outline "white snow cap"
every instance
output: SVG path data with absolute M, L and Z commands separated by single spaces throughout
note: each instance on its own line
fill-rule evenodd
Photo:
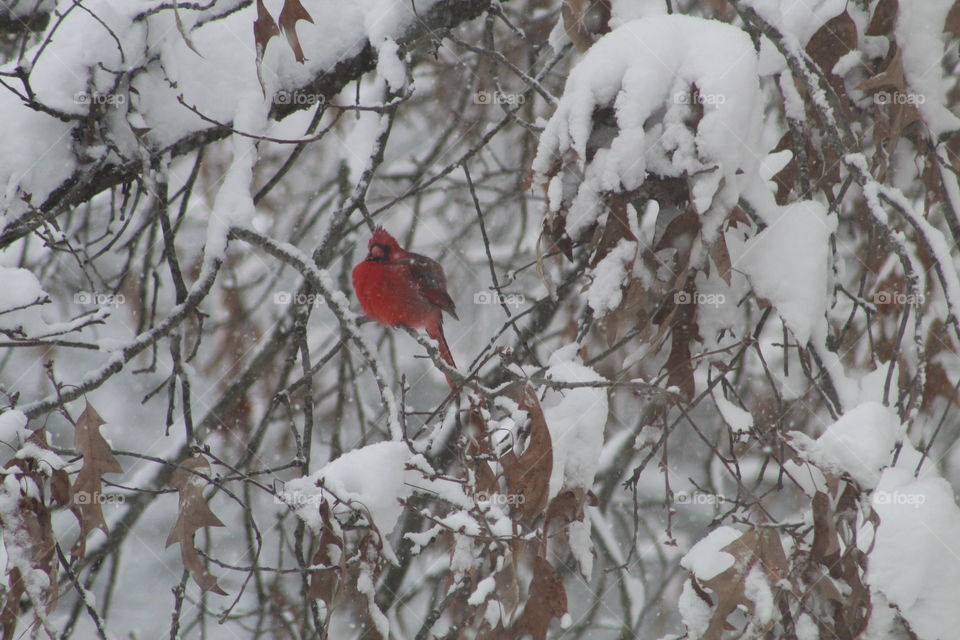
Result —
M 710 532 L 707 536 L 696 543 L 681 560 L 681 566 L 688 570 L 700 580 L 710 580 L 731 567 L 735 560 L 734 556 L 721 550 L 740 537 L 743 532 L 728 526 L 721 526 Z
M 826 429 L 820 437 L 814 440 L 802 433 L 794 431 L 790 432 L 791 443 L 804 458 L 829 471 L 848 474 L 861 486 L 868 489 L 877 487 L 886 469 L 893 467 L 913 473 L 919 468 L 919 479 L 936 475 L 935 465 L 929 461 L 921 466 L 922 455 L 901 432 L 901 421 L 891 408 L 877 402 L 867 401 L 846 412 Z M 900 450 L 894 466 L 893 451 L 899 438 L 903 438 Z
M 825 206 L 815 201 L 802 201 L 767 213 L 770 225 L 747 243 L 741 255 L 734 260 L 734 267 L 746 273 L 758 296 L 770 301 L 800 344 L 806 345 L 818 325 L 823 324 L 829 298 L 827 286 L 830 252 L 829 237 L 836 230 L 837 218 L 828 216 Z
M 410 495 L 413 489 L 407 481 L 417 473 L 406 468 L 412 454 L 405 443 L 391 441 L 365 446 L 348 452 L 311 475 L 287 482 L 283 496 L 286 502 L 296 507 L 297 514 L 313 531 L 319 531 L 322 524 L 317 507 L 322 496 L 333 506 L 335 499 L 349 502 L 354 506 L 362 506 L 370 515 L 371 520 L 382 536 L 386 537 L 391 533 L 402 510 L 399 500 Z M 328 492 L 316 485 L 321 482 Z
M 883 473 L 872 498 L 873 507 L 879 516 L 880 523 L 867 567 L 866 580 L 874 592 L 882 593 L 891 604 L 895 605 L 919 640 L 939 640 L 957 637 L 957 630 L 960 626 L 960 573 L 960 514 L 953 491 L 948 482 L 938 477 L 914 478 L 911 468 L 887 468 Z
M 575 156 L 578 166 L 585 169 L 583 181 L 574 193 L 564 193 L 565 200 L 572 201 L 568 231 L 572 237 L 596 218 L 594 203 L 599 192 L 637 189 L 650 171 L 663 176 L 700 175 L 693 179 L 693 191 L 700 212 L 720 193 L 728 206 L 734 204 L 738 170 L 753 175 L 757 164 L 756 138 L 761 128 L 758 107 L 762 103 L 757 76 L 757 57 L 751 41 L 741 29 L 715 21 L 680 15 L 665 15 L 629 21 L 598 40 L 569 74 L 563 96 L 543 133 L 533 167 L 539 179 L 544 181 L 556 159 Z M 586 165 L 588 142 L 595 128 L 594 111 L 610 106 L 615 110 L 616 129 L 609 144 L 599 150 Z M 693 132 L 687 122 L 699 108 L 704 113 Z M 550 204 L 556 209 L 555 197 Z
M 587 490 L 591 489 L 599 461 L 608 413 L 607 389 L 603 388 L 584 387 L 547 392 L 542 402 L 543 412 L 551 435 L 553 455 L 553 467 L 550 481 L 549 496 L 554 498 L 562 489 L 581 488 Z M 577 354 L 578 344 L 570 344 L 554 352 L 549 359 L 548 377 L 559 382 L 591 382 L 605 380 L 592 369 L 582 364 Z

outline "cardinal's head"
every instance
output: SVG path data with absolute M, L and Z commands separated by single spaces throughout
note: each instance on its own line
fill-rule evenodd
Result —
M 368 244 L 368 254 L 366 260 L 376 262 L 386 262 L 392 259 L 392 254 L 396 254 L 400 249 L 399 245 L 393 236 L 380 225 L 375 230 Z

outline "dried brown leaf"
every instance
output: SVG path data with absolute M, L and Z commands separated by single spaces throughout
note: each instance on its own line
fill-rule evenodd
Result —
M 257 77 L 265 97 L 266 91 L 262 76 L 261 68 L 264 52 L 271 38 L 280 34 L 279 28 L 276 22 L 267 10 L 262 0 L 256 0 L 257 14 L 257 19 L 254 21 L 253 28 L 256 56 L 256 65 Z
M 871 36 L 889 35 L 892 33 L 895 23 L 898 10 L 898 0 L 880 0 L 875 9 L 868 27 L 865 34 Z
M 688 277 L 684 288 L 677 295 L 675 311 L 670 318 L 670 351 L 663 368 L 667 373 L 668 384 L 679 389 L 685 398 L 690 399 L 694 396 L 695 388 L 691 343 L 699 339 L 699 329 L 696 319 L 697 299 L 695 286 L 692 277 Z
M 479 405 L 473 405 L 470 412 L 470 422 L 472 426 L 471 437 L 467 445 L 466 453 L 467 459 L 471 463 L 476 479 L 476 491 L 490 495 L 498 492 L 498 482 L 489 462 L 493 454 L 486 432 L 486 428 Z
M 960 36 L 960 1 L 953 4 L 945 20 L 944 31 L 949 32 L 957 36 Z
M 549 491 L 549 483 L 553 467 L 553 454 L 550 433 L 539 401 L 533 388 L 528 385 L 524 389 L 518 403 L 522 409 L 528 412 L 531 422 L 530 437 L 527 447 L 520 456 L 515 456 L 512 451 L 501 457 L 509 492 L 514 499 L 514 506 L 523 520 L 529 523 L 546 508 Z
M 560 10 L 565 31 L 579 51 L 583 52 L 591 47 L 596 37 L 609 31 L 609 22 L 611 15 L 611 6 L 609 0 L 564 0 Z
M 814 496 L 812 503 L 813 508 L 814 532 L 814 538 L 811 548 L 811 556 L 825 566 L 831 566 L 837 559 L 840 549 L 834 522 L 834 515 L 829 496 L 825 493 L 818 491 Z
M 732 566 L 710 579 L 703 581 L 703 585 L 712 590 L 717 599 L 714 611 L 707 629 L 701 637 L 705 640 L 719 640 L 728 626 L 726 620 L 731 613 L 741 606 L 752 612 L 754 607 L 753 602 L 745 593 L 745 582 L 751 571 L 758 563 L 772 588 L 788 575 L 789 567 L 778 533 L 771 528 L 756 528 L 746 532 L 721 550 L 735 557 Z
M 717 273 L 729 287 L 731 283 L 731 259 L 728 250 L 725 238 L 722 231 L 718 230 L 716 239 L 711 243 L 706 245 L 712 262 L 717 269 Z
M 599 324 L 599 328 L 609 347 L 613 345 L 629 330 L 644 322 L 649 314 L 649 300 L 642 281 L 638 278 L 631 278 L 628 283 L 623 293 L 620 305 L 615 309 L 605 314 Z
M 257 0 L 256 4 L 257 8 L 257 18 L 254 22 L 253 27 L 255 46 L 258 61 L 261 61 L 266 48 L 271 38 L 280 34 L 279 28 L 276 22 L 266 9 L 263 0 Z
M 38 464 L 34 458 L 14 458 L 6 464 L 7 472 L 16 482 L 6 484 L 4 491 L 17 491 L 15 487 L 20 486 L 19 495 L 14 494 L 16 501 L 13 509 L 0 514 L 0 527 L 3 531 L 7 554 L 25 556 L 31 569 L 43 572 L 48 577 L 48 585 L 44 592 L 44 601 L 39 603 L 48 612 L 55 607 L 58 597 L 58 571 L 50 508 L 43 502 L 43 487 L 49 467 Z M 17 621 L 20 615 L 20 601 L 26 590 L 25 580 L 19 569 L 11 564 L 7 576 L 7 589 L 3 606 L 0 610 L 0 623 L 5 639 L 15 637 Z M 45 431 L 39 428 L 30 435 L 27 442 L 41 449 L 48 450 Z M 27 489 L 32 484 L 37 490 Z
M 320 599 L 327 605 L 328 611 L 338 588 L 345 569 L 342 538 L 337 534 L 332 521 L 330 508 L 325 499 L 319 506 L 322 524 L 321 532 L 318 541 L 318 548 L 312 560 L 313 565 L 318 566 L 333 567 L 337 565 L 337 569 L 316 570 L 311 573 L 310 586 L 308 596 L 313 599 Z M 334 548 L 340 551 L 333 552 Z
M 608 213 L 605 224 L 595 230 L 591 251 L 590 267 L 594 267 L 616 247 L 623 238 L 635 242 L 636 238 L 630 228 L 629 217 L 626 198 L 616 195 L 608 199 L 607 207 Z
M 75 432 L 75 446 L 84 461 L 72 487 L 72 498 L 73 510 L 79 520 L 81 528 L 80 538 L 85 539 L 89 532 L 96 528 L 108 532 L 102 510 L 101 489 L 104 473 L 119 473 L 124 471 L 113 455 L 111 448 L 100 433 L 100 427 L 105 423 L 93 407 L 87 402 L 84 411 L 77 420 Z M 82 550 L 75 546 L 74 551 L 82 555 Z
M 813 34 L 806 47 L 807 52 L 828 77 L 832 74 L 832 70 L 841 57 L 857 48 L 857 30 L 856 25 L 848 12 L 844 11 L 828 21 Z
M 222 595 L 227 595 L 218 585 L 216 577 L 209 573 L 202 561 L 194 545 L 194 533 L 202 527 L 220 527 L 225 526 L 211 510 L 202 492 L 205 480 L 189 470 L 206 475 L 210 475 L 211 467 L 207 460 L 200 457 L 190 457 L 180 463 L 181 467 L 174 472 L 170 484 L 179 491 L 178 517 L 170 532 L 166 541 L 166 548 L 179 542 L 183 563 L 197 584 L 205 591 L 210 591 Z
M 313 19 L 300 2 L 299 0 L 285 0 L 278 20 L 280 28 L 286 36 L 289 44 L 298 62 L 302 63 L 306 60 L 296 32 L 296 21 L 303 20 L 313 23 Z
M 531 581 L 528 600 L 521 616 L 514 626 L 515 637 L 519 638 L 526 634 L 532 635 L 533 640 L 546 640 L 550 622 L 554 618 L 561 618 L 567 611 L 567 596 L 561 577 L 554 567 L 544 558 L 538 555 L 534 558 L 533 577 Z

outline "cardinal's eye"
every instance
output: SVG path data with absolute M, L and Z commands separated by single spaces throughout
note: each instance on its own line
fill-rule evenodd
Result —
M 368 258 L 375 261 L 379 261 L 386 260 L 388 256 L 389 252 L 389 248 L 383 245 L 379 244 L 374 244 L 370 249 Z

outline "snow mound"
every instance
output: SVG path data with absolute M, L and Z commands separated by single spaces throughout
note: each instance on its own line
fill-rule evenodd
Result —
M 580 388 L 548 391 L 541 404 L 551 437 L 553 454 L 553 466 L 548 495 L 552 498 L 564 489 L 581 488 L 585 490 L 591 490 L 599 461 L 608 413 L 607 390 L 603 388 L 584 387 Z M 547 376 L 552 380 L 570 383 L 604 381 L 594 370 L 582 364 L 576 354 L 577 344 L 570 344 L 551 354 Z
M 960 626 L 960 609 L 955 604 L 960 601 L 960 514 L 951 486 L 942 478 L 932 477 L 916 479 L 910 469 L 891 468 L 885 470 L 872 497 L 873 506 L 880 518 L 874 548 L 869 558 L 866 580 L 873 590 L 880 593 L 897 608 L 919 640 L 934 640 L 957 637 L 957 630 Z
M 409 476 L 417 472 L 406 469 L 412 455 L 406 444 L 392 441 L 370 445 L 350 451 L 309 476 L 296 479 L 287 483 L 281 499 L 295 508 L 298 516 L 315 532 L 319 532 L 322 526 L 318 506 L 323 499 L 335 506 L 335 514 L 346 509 L 358 508 L 369 514 L 371 522 L 384 538 L 391 533 L 402 511 L 399 500 L 408 497 L 412 492 Z
M 743 252 L 735 262 L 734 267 L 745 272 L 757 295 L 770 301 L 800 344 L 806 345 L 818 325 L 822 324 L 829 298 L 827 286 L 830 255 L 829 238 L 836 229 L 836 217 L 828 217 L 825 206 L 815 201 L 801 201 L 782 208 L 772 224 L 746 243 Z
M 742 30 L 720 22 L 679 15 L 665 15 L 628 21 L 598 40 L 570 73 L 563 95 L 543 133 L 533 167 L 539 181 L 548 185 L 550 211 L 569 210 L 567 231 L 573 239 L 596 219 L 598 194 L 636 190 L 651 173 L 665 177 L 690 177 L 694 204 L 701 213 L 710 207 L 718 193 L 727 208 L 736 202 L 738 170 L 753 176 L 757 163 L 756 138 L 761 128 L 758 107 L 762 103 L 757 74 L 757 58 L 751 40 Z M 558 160 L 570 171 L 554 173 Z

